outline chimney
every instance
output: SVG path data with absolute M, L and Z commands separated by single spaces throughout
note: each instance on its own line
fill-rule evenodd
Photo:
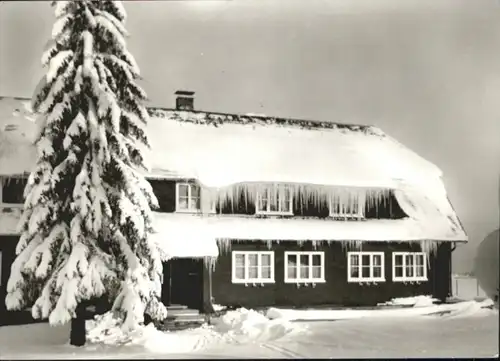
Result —
M 187 91 L 179 90 L 175 92 L 176 98 L 176 109 L 179 110 L 194 110 L 194 92 L 192 91 Z

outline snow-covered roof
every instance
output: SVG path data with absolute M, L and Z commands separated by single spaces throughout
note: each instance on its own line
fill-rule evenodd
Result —
M 376 127 L 280 118 L 252 114 L 242 115 L 195 111 L 179 111 L 171 109 L 150 108 L 150 121 L 147 127 L 151 150 L 146 151 L 150 170 L 146 175 L 150 178 L 192 178 L 211 189 L 224 188 L 235 184 L 272 182 L 327 186 L 339 186 L 392 189 L 397 191 L 397 199 L 411 219 L 417 220 L 423 225 L 433 225 L 431 230 L 421 226 L 422 231 L 417 238 L 467 240 L 466 235 L 447 197 L 439 168 L 399 143 Z M 32 171 L 37 156 L 32 143 L 36 132 L 34 117 L 29 108 L 29 101 L 25 99 L 0 97 L 0 175 L 11 175 Z
M 150 109 L 151 117 L 148 129 L 152 150 L 149 157 L 151 174 L 172 170 L 193 178 L 210 187 L 220 187 L 243 182 L 284 182 L 339 186 L 355 186 L 389 188 L 397 188 L 401 180 L 414 184 L 420 184 L 428 178 L 437 179 L 442 173 L 436 166 L 417 155 L 375 127 L 288 119 L 251 115 L 237 115 L 192 111 L 182 111 L 159 109 Z
M 205 232 L 204 221 L 201 217 L 173 217 L 168 213 L 153 212 L 153 222 L 155 230 L 151 237 L 156 241 L 165 254 L 166 258 L 192 258 L 217 257 L 220 253 L 214 236 L 209 232 Z M 181 221 L 184 219 L 190 221 L 189 223 Z
M 285 241 L 333 241 L 368 240 L 376 242 L 381 241 L 423 241 L 431 239 L 441 239 L 449 230 L 445 225 L 442 230 L 411 218 L 395 220 L 376 219 L 361 221 L 337 221 L 314 218 L 256 218 L 252 216 L 223 215 L 209 214 L 205 215 L 173 213 L 154 213 L 158 222 L 157 229 L 159 238 L 163 238 L 167 243 L 170 238 L 174 238 L 179 242 L 181 247 L 192 242 L 198 247 L 203 244 L 202 248 L 211 247 L 210 239 L 223 240 L 228 239 L 274 241 L 278 240 Z M 461 240 L 451 231 L 447 236 L 447 240 Z M 429 237 L 421 238 L 424 233 Z M 189 243 L 182 243 L 185 239 Z

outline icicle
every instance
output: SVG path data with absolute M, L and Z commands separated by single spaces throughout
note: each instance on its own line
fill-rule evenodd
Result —
M 215 271 L 216 261 L 217 263 L 217 257 L 203 257 L 204 266 L 208 269 L 212 271 L 212 272 Z
M 217 238 L 216 241 L 220 251 L 220 253 L 224 252 L 225 253 L 230 251 L 231 249 L 231 240 L 226 238 Z
M 439 246 L 437 241 L 425 240 L 421 240 L 417 242 L 420 244 L 421 251 L 425 253 L 427 257 L 427 261 L 428 267 L 429 267 L 431 259 L 431 256 L 434 256 L 437 252 L 438 246 Z
M 318 244 L 319 242 L 321 246 L 321 241 L 314 241 L 313 239 L 312 244 L 312 246 L 314 250 L 316 250 L 318 246 Z
M 272 240 L 267 240 L 266 243 L 267 247 L 269 250 L 272 249 Z

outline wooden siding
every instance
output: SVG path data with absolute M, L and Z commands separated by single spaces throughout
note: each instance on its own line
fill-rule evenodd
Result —
M 169 213 L 175 212 L 176 208 L 176 181 L 164 180 L 149 180 L 154 192 L 158 200 L 159 205 L 159 209 L 154 211 Z
M 407 216 L 400 206 L 397 200 L 392 191 L 391 191 L 386 198 L 380 200 L 377 205 L 370 205 L 367 201 L 365 208 L 365 219 L 399 219 L 407 217 Z
M 221 252 L 212 277 L 212 294 L 214 303 L 232 306 L 256 307 L 273 306 L 302 306 L 325 305 L 352 306 L 370 306 L 398 297 L 431 294 L 437 297 L 444 298 L 451 292 L 448 288 L 449 274 L 445 270 L 451 256 L 449 244 L 441 246 L 436 257 L 431 257 L 428 272 L 428 281 L 417 284 L 412 284 L 392 281 L 392 251 L 420 251 L 420 247 L 416 244 L 398 243 L 385 243 L 375 242 L 363 244 L 362 251 L 373 251 L 384 252 L 385 282 L 380 282 L 376 285 L 359 284 L 347 282 L 347 254 L 339 242 L 334 242 L 320 246 L 315 250 L 325 252 L 325 283 L 317 283 L 314 288 L 310 285 L 306 287 L 302 285 L 298 289 L 295 284 L 284 284 L 285 251 L 310 251 L 314 250 L 310 241 L 300 246 L 296 243 L 288 242 L 283 242 L 279 244 L 273 243 L 272 249 L 275 253 L 275 284 L 255 285 L 231 284 L 231 251 Z M 260 242 L 237 242 L 232 245 L 232 250 L 251 251 L 257 250 L 268 251 L 267 245 Z

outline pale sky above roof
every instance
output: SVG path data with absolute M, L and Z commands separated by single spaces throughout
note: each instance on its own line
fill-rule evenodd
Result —
M 500 119 L 500 4 L 497 0 L 241 0 L 226 1 L 193 0 L 189 1 L 128 1 L 124 3 L 128 12 L 129 48 L 136 58 L 144 76 L 143 86 L 151 98 L 151 105 L 169 107 L 174 105 L 174 91 L 180 89 L 196 91 L 195 107 L 204 110 L 245 113 L 249 112 L 290 117 L 376 125 L 442 169 L 449 196 L 470 237 L 470 244 L 455 250 L 454 269 L 461 272 L 470 268 L 477 244 L 499 225 Z M 48 2 L 32 2 L 14 1 L 0 4 L 0 95 L 30 96 L 43 72 L 40 63 L 42 50 L 50 35 L 54 17 Z

